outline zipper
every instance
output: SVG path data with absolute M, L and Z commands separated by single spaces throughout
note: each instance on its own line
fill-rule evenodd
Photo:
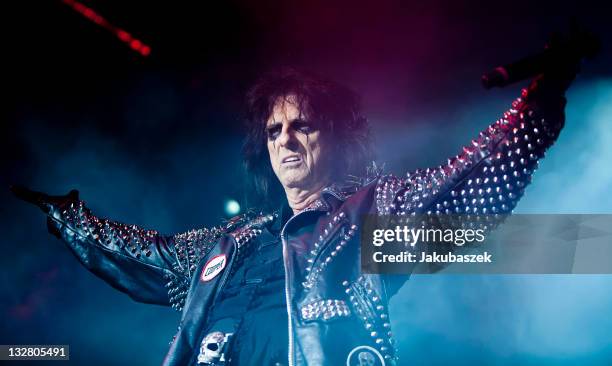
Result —
M 289 277 L 287 267 L 288 269 L 287 261 L 288 257 L 287 248 L 287 244 L 282 231 L 281 232 L 281 239 L 283 246 L 283 261 L 285 273 L 285 291 L 286 305 L 288 317 L 288 366 L 294 366 L 293 357 L 293 342 L 294 344 L 293 335 L 292 316 L 291 301 L 289 287 Z
M 285 294 L 288 319 L 288 366 L 294 366 L 294 340 L 292 318 L 292 310 L 290 292 L 290 287 L 288 267 L 289 256 L 288 249 L 288 244 L 285 235 L 285 230 L 289 223 L 297 217 L 307 212 L 317 211 L 314 209 L 306 209 L 291 217 L 287 222 L 286 222 L 282 229 L 280 234 L 283 247 L 283 260 L 285 276 Z

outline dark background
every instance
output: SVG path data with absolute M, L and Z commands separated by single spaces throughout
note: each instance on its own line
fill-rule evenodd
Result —
M 54 194 L 77 188 L 90 207 L 100 215 L 170 233 L 216 224 L 225 217 L 224 204 L 231 198 L 243 203 L 245 178 L 240 161 L 242 97 L 249 84 L 266 69 L 291 63 L 329 76 L 360 92 L 377 141 L 379 161 L 387 163 L 386 170 L 398 173 L 441 163 L 505 110 L 524 84 L 485 92 L 478 82 L 481 72 L 540 50 L 553 31 L 565 30 L 572 16 L 601 36 L 604 47 L 599 57 L 586 65 L 568 94 L 567 129 L 547 157 L 517 211 L 559 213 L 612 212 L 612 146 L 612 87 L 609 10 L 594 2 L 534 2 L 521 0 L 500 2 L 452 1 L 407 2 L 303 1 L 197 2 L 83 1 L 87 6 L 152 47 L 148 58 L 136 53 L 107 30 L 87 20 L 61 1 L 16 2 L 3 7 L 3 86 L 8 116 L 2 126 L 1 195 L 2 255 L 0 344 L 70 344 L 72 364 L 131 365 L 160 364 L 179 317 L 168 308 L 135 303 L 84 270 L 59 241 L 46 234 L 43 214 L 11 197 L 7 185 L 18 182 Z M 403 363 L 414 365 L 472 364 L 603 365 L 612 363 L 612 324 L 607 313 L 612 309 L 610 276 L 566 276 L 419 276 L 410 281 L 392 302 L 392 317 Z M 266 331 L 286 332 L 285 326 Z

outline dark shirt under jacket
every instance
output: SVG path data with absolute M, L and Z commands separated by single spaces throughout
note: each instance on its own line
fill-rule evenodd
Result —
M 280 234 L 282 227 L 292 215 L 290 209 L 286 206 L 281 210 L 283 219 L 276 219 L 262 235 L 261 240 L 251 243 L 257 247 L 251 248 L 239 269 L 232 275 L 219 300 L 211 310 L 206 333 L 218 330 L 228 331 L 235 330 L 228 350 L 230 365 L 286 365 L 288 347 L 288 337 L 287 330 L 288 322 L 285 295 L 285 277 Z M 289 245 L 304 245 L 303 241 L 295 239 L 311 233 L 315 220 L 308 220 L 294 233 L 286 233 Z M 303 253 L 302 259 L 310 249 L 303 247 L 295 248 Z

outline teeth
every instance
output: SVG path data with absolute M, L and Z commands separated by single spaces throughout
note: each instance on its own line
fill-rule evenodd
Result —
M 292 157 L 290 158 L 285 159 L 285 162 L 292 162 L 297 161 L 300 159 L 296 157 Z

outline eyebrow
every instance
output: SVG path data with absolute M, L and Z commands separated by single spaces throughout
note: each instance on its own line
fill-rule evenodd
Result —
M 265 128 L 267 129 L 271 129 L 276 127 L 283 124 L 282 123 L 282 122 L 277 121 L 273 121 L 272 123 L 266 125 Z
M 266 124 L 266 129 L 270 129 L 276 127 L 283 124 L 279 121 L 273 121 L 273 122 L 267 125 Z M 298 122 L 302 122 L 306 123 L 308 122 L 305 118 L 299 117 L 288 122 L 291 124 Z

